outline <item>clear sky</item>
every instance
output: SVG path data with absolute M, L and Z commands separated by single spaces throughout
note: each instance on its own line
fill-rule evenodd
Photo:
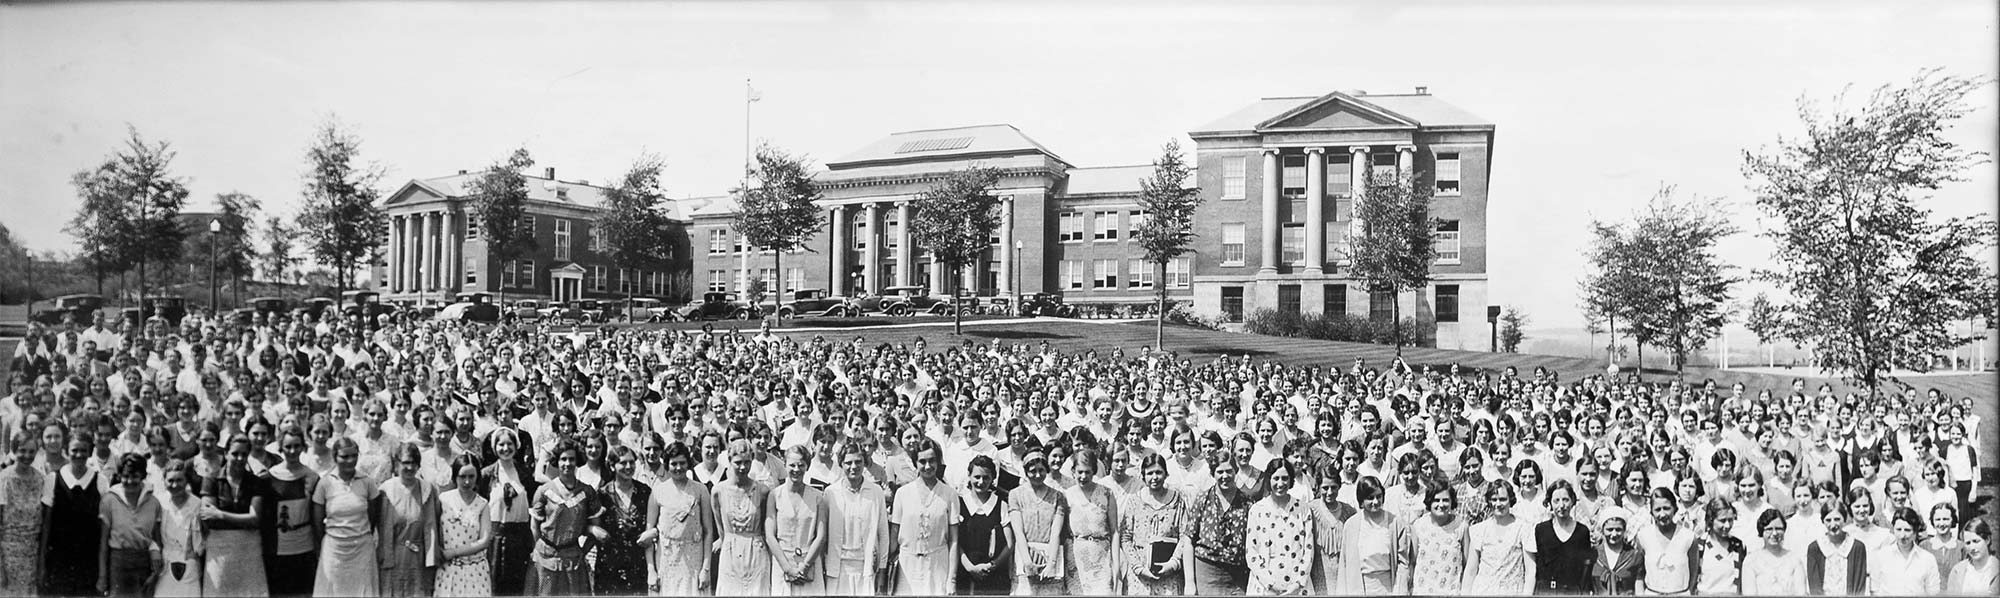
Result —
M 69 176 L 118 149 L 127 123 L 179 150 L 175 168 L 194 191 L 189 211 L 208 210 L 219 192 L 242 191 L 289 216 L 296 206 L 306 147 L 317 123 L 335 115 L 362 137 L 364 157 L 387 168 L 387 185 L 484 166 L 523 144 L 564 179 L 612 180 L 643 150 L 664 156 L 670 196 L 721 194 L 738 178 L 745 140 L 745 78 L 763 92 L 750 121 L 753 136 L 826 161 L 893 131 L 988 123 L 1011 123 L 1076 165 L 1094 166 L 1148 163 L 1163 142 L 1264 96 L 1319 95 L 1334 90 L 1406 92 L 1417 86 L 1498 124 L 1490 215 L 1493 302 L 1523 307 L 1539 326 L 1580 326 L 1574 295 L 1591 218 L 1627 218 L 1663 183 L 1730 203 L 1747 232 L 1760 228 L 1740 168 L 1741 152 L 1798 132 L 1795 101 L 1901 82 L 1932 66 L 1954 75 L 1992 77 L 2000 67 L 1995 2 L 1987 1 L 1598 3 L 1594 2 L 1033 2 L 101 3 L 0 5 L 0 220 L 35 250 L 74 250 L 62 229 L 77 204 Z M 1939 214 L 1994 213 L 1997 169 L 1989 163 L 1934 200 Z M 2000 86 L 1987 85 L 1953 137 L 1977 150 L 1994 151 Z M 1760 265 L 1768 251 L 1748 235 L 1723 247 L 1737 264 Z

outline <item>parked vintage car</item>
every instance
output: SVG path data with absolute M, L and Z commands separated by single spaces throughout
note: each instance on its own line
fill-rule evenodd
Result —
M 642 297 L 627 298 L 608 302 L 605 312 L 609 321 L 639 322 L 650 321 L 655 321 L 665 303 L 657 299 Z
M 499 321 L 501 316 L 500 306 L 493 301 L 489 293 L 477 292 L 479 293 L 458 293 L 454 298 L 454 303 L 439 310 L 434 319 L 445 321 L 466 321 L 490 323 Z
M 758 316 L 761 310 L 741 299 L 737 293 L 712 291 L 704 293 L 701 299 L 682 307 L 674 312 L 674 319 L 681 320 L 735 319 L 744 320 Z
M 1020 315 L 1028 317 L 1039 316 L 1048 316 L 1070 318 L 1074 318 L 1078 316 L 1077 307 L 1063 303 L 1061 295 L 1056 293 L 1036 293 L 1023 296 Z
M 156 316 L 162 318 L 170 326 L 178 326 L 180 322 L 187 314 L 186 299 L 180 296 L 162 295 L 142 297 L 140 317 L 145 320 Z
M 883 289 L 881 294 L 862 297 L 854 301 L 852 305 L 864 313 L 882 313 L 895 316 L 925 313 L 936 315 L 947 315 L 951 313 L 952 307 L 949 297 L 931 295 L 927 288 L 919 286 L 891 286 Z
M 255 297 L 247 301 L 243 307 L 235 309 L 230 312 L 230 320 L 240 325 L 250 325 L 260 319 L 268 321 L 280 314 L 284 314 L 290 312 L 290 300 L 278 297 Z
M 298 307 L 293 308 L 293 318 L 299 320 L 315 320 L 321 317 L 325 311 L 336 303 L 335 299 L 324 297 L 315 297 L 303 300 Z
M 59 325 L 66 321 L 71 321 L 80 326 L 87 326 L 93 322 L 97 311 L 102 308 L 104 301 L 102 296 L 91 294 L 73 294 L 55 298 L 53 307 L 35 313 L 30 319 L 41 324 L 53 326 Z
M 859 309 L 852 306 L 847 298 L 838 296 L 829 295 L 825 289 L 814 288 L 788 290 L 789 300 L 784 301 L 782 305 L 775 305 L 775 300 L 765 302 L 762 309 L 769 310 L 775 309 L 775 314 L 782 319 L 803 316 L 848 317 L 861 315 Z
M 548 302 L 537 299 L 526 299 L 513 302 L 510 308 L 506 310 L 505 315 L 508 319 L 521 320 L 539 320 L 544 318 L 544 310 L 549 308 Z
M 559 305 L 546 308 L 542 311 L 544 319 L 560 320 L 575 323 L 602 323 L 606 321 L 604 302 L 594 299 L 574 299 L 563 303 Z

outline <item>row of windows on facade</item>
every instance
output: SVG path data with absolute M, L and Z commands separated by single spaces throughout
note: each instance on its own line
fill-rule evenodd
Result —
M 1335 151 L 1325 153 L 1325 193 L 1335 196 L 1348 196 L 1352 194 L 1353 165 L 1351 153 Z M 1461 195 L 1461 170 L 1459 154 L 1455 152 L 1441 152 L 1436 154 L 1432 176 L 1435 195 L 1447 197 Z M 1280 155 L 1281 175 L 1280 195 L 1289 197 L 1302 196 L 1306 193 L 1308 156 L 1301 154 Z M 1247 198 L 1248 157 L 1223 158 L 1223 185 L 1221 199 L 1238 200 Z M 1392 175 L 1396 172 L 1398 156 L 1392 152 L 1372 152 L 1369 159 L 1375 173 L 1379 175 Z
M 1140 210 L 1101 210 L 1092 212 L 1067 211 L 1059 214 L 1059 242 L 1081 242 L 1087 240 L 1102 242 L 1118 242 L 1123 230 L 1136 230 L 1144 225 L 1147 213 Z M 726 228 L 716 228 L 708 232 L 708 254 L 713 255 L 744 253 L 747 243 L 743 236 L 734 234 Z M 893 218 L 885 220 L 885 233 L 884 248 L 890 250 L 891 255 L 898 255 L 901 224 Z M 852 249 L 863 250 L 867 249 L 869 237 L 866 220 L 856 220 L 851 226 Z M 997 232 L 989 238 L 989 245 L 1000 245 Z M 1121 212 L 1127 216 L 1122 228 L 1119 219 Z M 920 255 L 928 257 L 928 250 L 920 250 Z M 1087 229 L 1085 222 L 1086 216 L 1090 222 Z
M 1437 254 L 1436 265 L 1458 265 L 1462 259 L 1462 243 L 1459 220 L 1439 220 L 1432 235 Z M 1246 224 L 1239 222 L 1221 223 L 1221 266 L 1246 266 Z M 1305 224 L 1301 222 L 1281 222 L 1280 260 L 1289 265 L 1303 265 L 1305 258 Z M 1331 261 L 1341 254 L 1346 223 L 1328 222 L 1325 237 L 1325 254 Z
M 1433 320 L 1439 323 L 1454 323 L 1460 320 L 1460 286 L 1455 284 L 1433 284 Z M 1244 314 L 1244 286 L 1228 285 L 1221 287 L 1221 303 L 1224 314 L 1231 322 L 1242 322 Z M 1322 312 L 1330 314 L 1348 314 L 1348 284 L 1328 284 L 1323 286 L 1323 299 Z M 1369 291 L 1368 317 L 1374 321 L 1387 321 L 1395 317 L 1395 297 L 1387 291 Z M 1277 312 L 1293 314 L 1302 314 L 1302 285 L 1281 283 L 1278 287 Z
M 565 218 L 551 218 L 553 222 L 553 259 L 558 262 L 573 261 L 573 220 Z M 585 226 L 588 233 L 588 250 L 595 253 L 609 253 L 609 248 L 603 237 L 599 228 L 595 226 Z M 482 227 L 469 222 L 464 233 L 467 240 L 480 240 Z M 532 233 L 536 231 L 537 218 L 534 214 L 523 215 L 522 228 Z M 667 247 L 662 258 L 668 260 L 674 259 L 674 248 Z
M 615 272 L 603 265 L 584 266 L 583 279 L 583 289 L 594 292 L 615 292 L 627 294 L 663 296 L 668 294 L 672 276 L 670 272 L 641 270 L 632 268 L 618 268 Z M 538 288 L 540 279 L 536 260 L 518 260 L 508 264 L 503 264 L 500 273 L 500 288 Z M 469 258 L 465 260 L 465 284 L 470 285 L 477 284 L 484 264 L 479 259 Z
M 1068 290 L 1105 291 L 1155 289 L 1156 272 L 1154 263 L 1138 259 L 1121 260 L 1103 259 L 1090 261 L 1088 270 L 1083 260 L 1067 260 L 1059 263 L 1058 288 Z M 1168 289 L 1187 289 L 1191 287 L 1190 258 L 1183 257 L 1168 261 L 1166 284 Z M 712 291 L 728 291 L 746 271 L 739 269 L 710 269 L 707 276 L 708 289 Z M 1000 273 L 1000 262 L 988 260 L 985 265 L 984 288 L 996 288 Z M 789 268 L 787 272 L 786 289 L 804 288 L 805 283 L 804 268 Z M 747 280 L 764 280 L 768 289 L 775 278 L 775 270 L 770 267 L 750 270 L 755 276 Z M 930 281 L 930 264 L 918 264 L 917 286 L 927 286 Z M 895 264 L 891 261 L 879 270 L 886 272 L 894 271 Z M 1094 273 L 1086 282 L 1086 273 Z

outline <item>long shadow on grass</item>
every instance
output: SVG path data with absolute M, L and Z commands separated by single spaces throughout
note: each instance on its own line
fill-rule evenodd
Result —
M 987 338 L 1016 340 L 1025 339 L 1058 339 L 1077 338 L 1073 336 L 1037 331 L 1005 330 L 982 330 L 974 329 L 964 331 L 964 335 Z
M 1276 354 L 1274 351 L 1236 347 L 1208 346 L 1201 346 L 1181 350 L 1186 353 L 1199 354 L 1241 356 L 1263 356 Z

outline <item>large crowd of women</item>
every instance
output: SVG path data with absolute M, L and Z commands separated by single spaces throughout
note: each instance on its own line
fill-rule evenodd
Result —
M 1392 363 L 1293 367 L 1236 356 L 1197 362 L 1150 349 L 1059 352 L 1045 343 L 876 344 L 804 333 L 618 328 L 560 332 L 533 325 L 260 321 L 248 327 L 191 316 L 178 325 L 36 327 L 14 353 L 0 413 L 0 595 L 335 596 L 1050 594 L 1063 595 L 1509 594 L 1996 595 L 2000 590 L 1991 523 L 1972 489 L 1982 461 L 1973 398 L 1926 393 L 1838 394 L 1829 387 L 1732 388 L 1604 375 L 1564 381 L 1549 372 L 1465 372 Z

